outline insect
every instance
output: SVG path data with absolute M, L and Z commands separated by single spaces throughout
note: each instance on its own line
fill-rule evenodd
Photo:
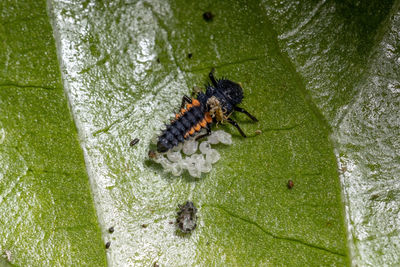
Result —
M 129 145 L 132 147 L 133 146 L 137 144 L 140 140 L 137 138 L 136 138 L 132 140 Z
M 181 231 L 185 233 L 189 233 L 195 229 L 197 225 L 197 218 L 196 214 L 198 209 L 194 206 L 193 202 L 188 201 L 183 205 L 178 205 L 178 206 L 180 210 L 178 213 L 177 224 Z
M 287 184 L 288 189 L 292 189 L 294 185 L 294 182 L 291 180 L 289 180 Z
M 203 14 L 203 18 L 205 21 L 209 22 L 213 20 L 214 14 L 212 14 L 209 10 L 208 12 L 204 12 Z
M 202 138 L 211 134 L 211 125 L 214 123 L 230 123 L 236 128 L 243 137 L 247 137 L 237 123 L 230 116 L 235 110 L 245 114 L 255 122 L 259 121 L 256 118 L 244 109 L 236 106 L 243 100 L 243 90 L 240 84 L 234 82 L 227 79 L 214 79 L 213 70 L 208 74 L 212 84 L 207 85 L 206 92 L 199 92 L 196 98 L 189 98 L 187 95 L 183 96 L 179 113 L 176 114 L 174 119 L 161 134 L 158 139 L 157 147 L 157 151 L 161 153 L 166 152 L 202 130 L 203 128 L 207 130 L 207 133 L 197 136 L 196 140 Z

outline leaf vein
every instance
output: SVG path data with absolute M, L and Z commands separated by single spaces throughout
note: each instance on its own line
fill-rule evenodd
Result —
M 0 84 L 0 87 L 11 87 L 24 88 L 22 89 L 29 88 L 41 89 L 48 90 L 57 90 L 57 88 L 49 87 L 45 86 L 31 85 L 26 85 L 14 83 L 3 83 L 5 84 Z
M 211 65 L 203 67 L 196 68 L 190 69 L 183 69 L 183 71 L 191 73 L 196 72 L 207 70 L 209 70 L 213 68 L 220 68 L 224 67 L 229 66 L 246 63 L 248 62 L 257 61 L 263 58 L 265 56 L 257 56 L 256 57 L 246 58 L 244 59 L 240 59 L 236 61 L 231 62 L 227 62 L 216 65 Z
M 230 216 L 240 220 L 254 226 L 260 230 L 267 235 L 275 239 L 288 241 L 298 243 L 305 246 L 330 253 L 331 254 L 337 255 L 343 257 L 347 256 L 346 255 L 342 253 L 328 249 L 323 247 L 308 243 L 304 241 L 295 238 L 289 237 L 285 237 L 279 236 L 273 233 L 266 230 L 257 223 L 247 218 L 242 217 L 236 214 L 221 206 L 217 205 L 203 204 L 202 207 L 209 207 L 221 210 L 222 211 Z

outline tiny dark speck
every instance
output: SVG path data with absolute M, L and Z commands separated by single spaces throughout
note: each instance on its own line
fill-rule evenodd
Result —
M 291 180 L 289 180 L 287 184 L 288 189 L 292 189 L 294 185 L 294 182 Z
M 157 63 L 160 63 L 160 59 L 158 58 L 156 59 Z
M 188 53 L 188 55 L 187 55 L 189 59 L 191 59 L 193 55 L 192 53 Z
M 106 249 L 110 248 L 111 242 L 112 241 L 108 241 L 105 245 L 105 247 Z
M 153 265 L 153 267 L 159 267 L 159 265 L 156 261 Z
M 109 233 L 113 233 L 114 231 L 114 227 L 111 227 L 108 229 Z
M 146 224 L 142 224 L 142 226 L 141 224 L 142 228 L 147 228 L 149 226 Z
M 379 195 L 377 194 L 373 194 L 370 198 L 370 200 L 375 200 L 379 198 Z
M 154 159 L 158 157 L 157 156 L 156 152 L 155 152 L 151 150 L 148 152 L 149 159 L 150 158 Z M 154 174 L 156 174 L 155 172 Z
M 134 139 L 130 142 L 130 146 L 132 146 L 136 145 L 139 141 L 139 140 L 140 139 L 136 138 Z
M 204 12 L 203 15 L 203 19 L 208 22 L 212 21 L 214 16 L 210 11 L 206 11 L 208 12 Z

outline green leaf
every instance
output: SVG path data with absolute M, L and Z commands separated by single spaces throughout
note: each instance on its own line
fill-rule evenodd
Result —
M 6 266 L 10 263 L 21 266 L 91 265 L 102 266 L 106 264 L 105 254 L 83 158 L 77 137 L 77 133 L 71 117 L 63 91 L 51 26 L 47 15 L 45 3 L 41 1 L 28 1 L 22 2 L 2 1 L 0 5 L 0 164 L 0 248 L 2 257 L 0 264 Z
M 100 220 L 104 228 L 115 226 L 114 239 L 109 257 L 111 263 L 117 265 L 135 264 L 149 265 L 155 262 L 167 265 L 277 265 L 317 265 L 321 263 L 342 266 L 347 264 L 348 256 L 336 162 L 329 136 L 329 126 L 307 95 L 301 78 L 296 72 L 289 59 L 279 48 L 276 34 L 264 11 L 257 4 L 243 6 L 239 3 L 223 2 L 217 4 L 173 2 L 154 3 L 144 2 L 125 4 L 120 2 L 87 4 L 80 6 L 52 1 L 52 16 L 60 51 L 66 88 L 79 130 L 84 141 L 84 147 Z M 233 115 L 250 137 L 244 139 L 230 126 L 219 126 L 234 135 L 234 145 L 227 147 L 219 146 L 222 157 L 210 174 L 198 179 L 190 178 L 187 174 L 177 178 L 165 174 L 159 167 L 146 162 L 150 140 L 178 107 L 182 94 L 189 94 L 192 86 L 205 84 L 211 67 L 216 67 L 218 77 L 225 76 L 242 83 L 245 90 L 245 99 L 242 106 L 258 117 L 260 123 L 253 123 L 240 114 Z M 177 206 L 191 199 L 199 209 L 199 227 L 190 235 L 182 237 L 171 222 L 175 221 Z M 215 15 L 212 22 L 203 21 L 202 13 L 210 9 Z M 139 137 L 140 143 L 130 148 L 129 141 Z M 290 178 L 295 182 L 294 188 L 290 191 L 286 185 Z M 255 130 L 261 130 L 263 134 L 256 136 Z
M 400 1 L 344 1 L 340 3 L 333 1 L 321 1 L 317 4 L 284 1 L 277 4 L 267 5 L 268 15 L 273 21 L 279 35 L 279 44 L 290 56 L 291 60 L 303 78 L 310 95 L 333 129 L 332 139 L 336 146 L 335 152 L 338 159 L 344 196 L 350 248 L 353 266 L 396 266 L 400 264 L 399 250 L 400 246 L 399 188 L 398 183 L 400 171 L 400 138 L 400 93 L 399 77 L 400 39 L 398 34 L 400 30 Z
M 0 163 L 4 166 L 0 174 L 0 209 L 11 216 L 1 218 L 1 249 L 5 259 L 12 252 L 12 263 L 19 265 L 105 265 L 104 246 L 101 240 L 89 188 L 89 179 L 104 240 L 113 242 L 107 252 L 109 265 L 206 265 L 271 266 L 372 265 L 399 264 L 398 175 L 400 171 L 399 146 L 399 48 L 400 15 L 399 1 L 374 1 L 367 4 L 349 1 L 269 1 L 244 3 L 237 1 L 89 1 L 79 2 L 49 0 L 47 5 L 59 56 L 57 63 L 54 44 L 43 3 L 18 5 L 10 0 L 1 4 L 0 45 L 7 48 L 0 51 Z M 178 108 L 183 95 L 208 82 L 207 75 L 214 66 L 218 77 L 224 76 L 243 85 L 245 96 L 242 106 L 260 120 L 255 124 L 242 114 L 232 114 L 249 137 L 245 139 L 230 125 L 217 126 L 233 135 L 233 146 L 217 146 L 222 157 L 210 173 L 196 180 L 187 174 L 174 178 L 147 158 L 150 141 Z M 182 235 L 174 225 L 178 204 L 193 200 L 199 211 L 199 225 L 192 234 Z M 62 69 L 64 88 L 79 135 L 85 161 L 81 154 L 60 81 L 58 63 Z M 213 18 L 208 22 L 202 17 L 205 11 L 212 11 Z M 134 137 L 141 141 L 132 148 L 128 145 Z M 289 178 L 295 182 L 292 190 L 286 187 Z M 116 229 L 112 234 L 106 230 L 112 226 Z

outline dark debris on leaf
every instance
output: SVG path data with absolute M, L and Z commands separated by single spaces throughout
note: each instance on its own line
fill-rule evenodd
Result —
M 157 158 L 157 153 L 155 151 L 151 150 L 148 152 L 148 155 L 150 159 L 154 159 Z
M 294 185 L 294 182 L 291 180 L 289 180 L 287 184 L 288 189 L 292 189 Z
M 207 22 L 209 22 L 213 20 L 214 16 L 214 14 L 213 14 L 209 11 L 205 12 L 203 14 L 203 19 Z

